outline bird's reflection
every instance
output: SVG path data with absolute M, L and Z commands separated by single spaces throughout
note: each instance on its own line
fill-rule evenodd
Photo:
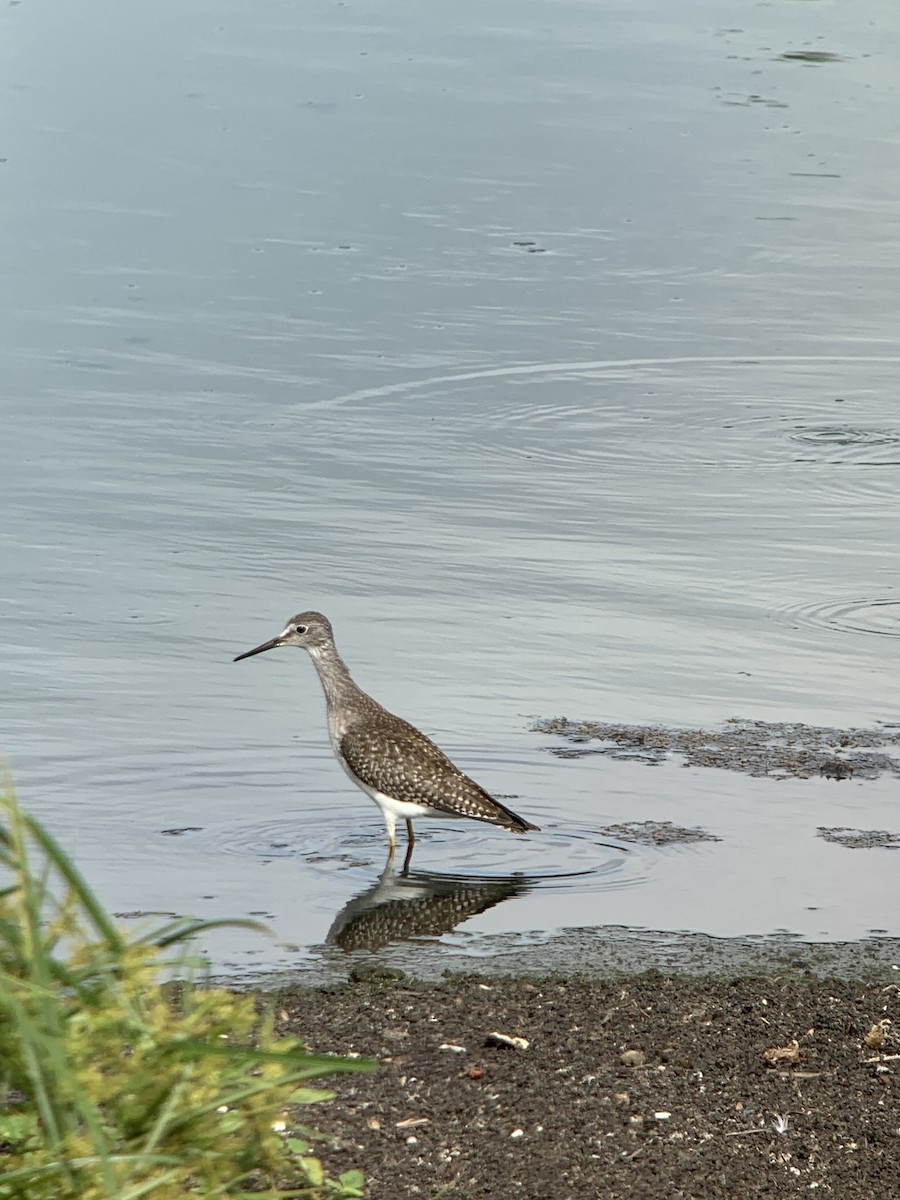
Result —
M 506 900 L 529 891 L 538 882 L 520 873 L 507 876 L 463 876 L 424 871 L 409 871 L 407 863 L 401 872 L 394 872 L 391 859 L 377 882 L 354 898 L 338 913 L 326 937 L 326 943 L 348 952 L 360 950 L 375 951 L 391 943 L 423 936 L 435 937 L 449 932 L 466 919 L 481 913 Z

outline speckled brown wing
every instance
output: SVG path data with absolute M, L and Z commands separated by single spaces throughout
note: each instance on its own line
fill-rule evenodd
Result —
M 437 746 L 412 726 L 395 718 L 383 723 L 369 718 L 365 724 L 352 727 L 341 738 L 340 749 L 350 771 L 366 786 L 399 801 L 426 805 L 444 812 L 494 824 L 519 832 L 537 828 L 495 800 L 476 783 L 458 769 Z

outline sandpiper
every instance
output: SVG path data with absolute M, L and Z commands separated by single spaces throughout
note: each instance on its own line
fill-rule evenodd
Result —
M 336 648 L 331 623 L 321 613 L 310 611 L 292 616 L 278 636 L 234 658 L 235 662 L 279 647 L 295 646 L 309 651 L 325 694 L 329 735 L 335 755 L 350 779 L 380 807 L 387 831 L 392 856 L 396 847 L 395 829 L 398 818 L 406 820 L 408 839 L 407 863 L 415 840 L 411 820 L 415 817 L 450 818 L 466 817 L 520 833 L 539 829 L 504 806 L 459 769 L 427 736 L 403 719 L 387 711 L 355 683 Z

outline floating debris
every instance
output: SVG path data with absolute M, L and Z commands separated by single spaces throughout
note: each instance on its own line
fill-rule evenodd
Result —
M 837 62 L 844 61 L 844 56 L 836 53 L 820 50 L 801 50 L 797 51 L 786 51 L 779 55 L 778 59 L 782 61 L 795 61 L 815 65 L 819 65 L 830 62 Z
M 822 839 L 851 849 L 864 848 L 882 848 L 891 849 L 900 847 L 900 835 L 883 830 L 862 830 L 849 827 L 818 827 L 817 834 Z
M 688 828 L 675 825 L 670 821 L 647 821 L 641 822 L 627 822 L 608 825 L 599 830 L 600 835 L 642 845 L 664 846 L 708 841 L 717 842 L 723 839 L 699 827 Z
M 779 723 L 733 718 L 717 729 L 679 729 L 590 721 L 576 721 L 560 717 L 539 720 L 533 727 L 534 731 L 563 738 L 569 745 L 551 751 L 560 758 L 578 758 L 597 754 L 655 765 L 677 754 L 686 766 L 711 767 L 734 770 L 755 776 L 811 778 L 819 775 L 838 780 L 850 778 L 874 778 L 886 771 L 900 778 L 900 733 L 895 726 L 842 729 L 787 722 Z

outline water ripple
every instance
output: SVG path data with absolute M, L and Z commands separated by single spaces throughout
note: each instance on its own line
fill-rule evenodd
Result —
M 798 426 L 789 434 L 790 440 L 819 453 L 794 461 L 801 462 L 854 463 L 864 465 L 887 466 L 900 466 L 900 430 L 855 427 L 841 424 Z
M 799 623 L 814 627 L 840 632 L 893 637 L 900 637 L 900 599 L 879 597 L 875 598 L 844 598 L 804 604 L 793 604 L 780 606 L 780 611 L 796 618 Z
M 383 428 L 397 429 L 385 415 L 393 406 L 402 411 L 408 437 L 422 436 L 417 418 L 409 423 L 409 403 L 414 398 L 420 419 L 428 422 L 443 447 L 448 435 L 460 442 L 461 460 L 472 465 L 534 462 L 555 470 L 607 468 L 622 471 L 660 465 L 677 479 L 702 467 L 720 471 L 781 472 L 780 485 L 858 500 L 900 491 L 900 470 L 871 472 L 855 468 L 900 468 L 900 427 L 830 419 L 840 404 L 842 416 L 858 405 L 870 414 L 872 395 L 879 395 L 878 368 L 897 362 L 896 356 L 777 356 L 745 357 L 680 356 L 654 359 L 515 364 L 390 383 L 302 407 L 304 421 L 315 408 L 341 408 L 353 412 L 377 443 Z M 386 464 L 397 454 L 408 472 L 410 453 L 401 454 L 403 439 L 383 448 Z M 871 367 L 864 384 L 859 375 L 861 363 Z
M 634 886 L 647 880 L 656 853 L 652 848 L 626 843 L 589 826 L 556 825 L 547 820 L 540 835 L 513 838 L 493 829 L 483 833 L 448 822 L 419 822 L 412 868 L 439 869 L 443 877 L 460 881 L 508 878 L 511 869 L 531 887 L 593 891 Z M 284 818 L 221 828 L 214 836 L 214 844 L 222 853 L 268 861 L 289 857 L 325 873 L 344 872 L 366 880 L 383 868 L 386 857 L 384 830 L 376 818 L 361 828 L 358 813 L 322 809 Z

